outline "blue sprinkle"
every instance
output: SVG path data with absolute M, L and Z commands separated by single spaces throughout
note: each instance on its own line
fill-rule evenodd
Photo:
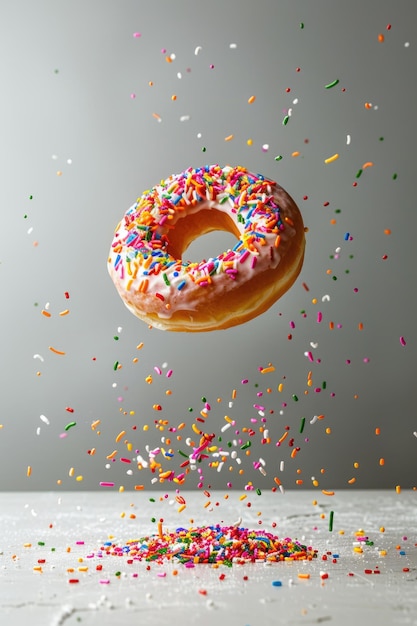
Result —
M 283 586 L 282 585 L 282 581 L 276 580 L 274 581 L 272 581 L 272 586 L 279 587 Z
M 351 233 L 347 232 L 344 237 L 345 241 L 349 240 L 350 234 Z
M 186 282 L 184 279 L 182 282 L 181 280 L 181 284 L 180 282 L 177 288 L 178 290 L 182 290 L 186 283 Z

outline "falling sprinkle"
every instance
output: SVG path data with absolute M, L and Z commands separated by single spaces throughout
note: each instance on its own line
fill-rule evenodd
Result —
M 326 89 L 329 89 L 335 86 L 339 83 L 339 79 L 337 79 L 331 82 L 326 85 L 325 86 Z
M 335 161 L 339 158 L 339 154 L 336 153 L 330 157 L 324 160 L 324 163 L 327 164 L 331 163 Z

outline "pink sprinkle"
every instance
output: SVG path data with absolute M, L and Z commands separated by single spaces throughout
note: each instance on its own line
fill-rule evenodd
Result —
M 295 328 L 295 324 L 294 321 L 290 321 L 290 322 L 289 324 L 291 329 L 294 329 Z
M 99 582 L 101 584 L 110 584 L 110 580 L 108 579 L 100 579 Z
M 114 482 L 101 482 L 98 484 L 102 487 L 114 487 Z
M 403 336 L 400 337 L 400 342 L 402 346 L 405 346 L 406 344 L 406 342 Z
M 167 378 L 170 378 L 172 376 L 173 370 L 171 369 L 169 370 L 168 371 L 166 375 Z
M 317 323 L 321 323 L 322 319 L 322 313 L 319 311 L 317 314 Z
M 158 375 L 161 375 L 162 373 L 161 369 L 157 366 L 156 367 L 155 365 L 154 370 Z
M 141 37 L 141 33 L 137 32 L 135 32 L 134 34 L 133 32 L 133 37 L 136 38 L 137 38 Z

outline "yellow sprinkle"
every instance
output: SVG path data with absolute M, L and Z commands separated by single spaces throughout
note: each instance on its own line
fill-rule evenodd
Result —
M 144 344 L 143 342 L 142 342 L 138 344 L 136 348 L 137 349 L 139 350 L 143 348 Z
M 74 470 L 75 471 L 73 467 L 71 467 L 69 471 L 69 475 L 71 478 L 74 474 Z
M 78 475 L 76 478 L 77 483 L 78 482 L 82 482 L 83 481 L 83 477 L 82 475 Z
M 401 486 L 399 485 L 397 485 L 395 489 L 396 489 L 396 493 L 398 494 L 401 493 Z
M 380 556 L 385 556 L 387 555 L 387 551 L 385 550 L 380 550 L 379 553 Z
M 183 503 L 178 509 L 178 513 L 181 513 L 186 507 L 185 503 L 184 505 Z
M 338 155 L 337 153 L 332 156 L 326 159 L 325 159 L 324 163 L 326 164 L 331 163 L 335 161 L 339 158 L 339 153 Z
M 246 494 L 242 494 L 239 498 L 240 501 L 242 501 L 247 498 L 247 495 Z
M 226 136 L 224 140 L 227 141 L 231 141 L 234 137 L 234 135 L 232 134 L 227 136 Z
M 33 571 L 37 571 L 42 572 L 42 567 L 40 566 L 34 566 L 33 569 Z
M 269 366 L 261 369 L 261 374 L 263 374 L 273 372 L 275 371 L 275 367 L 273 366 Z
M 64 316 L 69 314 L 70 310 L 69 312 L 69 309 L 66 309 L 60 312 L 59 313 L 60 316 Z
M 253 140 L 252 139 L 248 139 L 247 141 L 247 145 L 250 146 L 254 145 L 253 144 Z
M 27 477 L 30 477 L 31 476 L 32 470 L 31 466 L 28 466 L 27 469 Z

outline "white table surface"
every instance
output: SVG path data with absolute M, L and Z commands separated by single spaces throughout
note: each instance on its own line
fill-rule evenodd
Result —
M 182 492 L 188 506 L 179 514 L 174 492 L 1 493 L 0 525 L 0 625 L 11 626 L 31 624 L 44 626 L 148 624 L 152 625 L 225 624 L 229 626 L 261 626 L 285 624 L 318 624 L 327 622 L 339 625 L 399 625 L 417 624 L 417 491 L 341 491 L 329 496 L 317 491 L 250 493 L 241 501 L 242 492 L 212 492 L 209 498 L 200 492 Z M 123 546 L 128 541 L 157 530 L 153 518 L 164 519 L 163 528 L 173 531 L 178 527 L 202 526 L 218 523 L 232 525 L 242 518 L 239 526 L 273 532 L 281 538 L 292 537 L 318 550 L 318 557 L 312 561 L 224 566 L 198 565 L 191 569 L 177 563 L 152 564 L 141 562 L 127 563 L 127 557 L 97 556 L 97 550 L 108 540 Z M 368 544 L 357 540 L 358 530 L 368 537 Z M 330 511 L 334 511 L 333 530 L 329 530 Z

